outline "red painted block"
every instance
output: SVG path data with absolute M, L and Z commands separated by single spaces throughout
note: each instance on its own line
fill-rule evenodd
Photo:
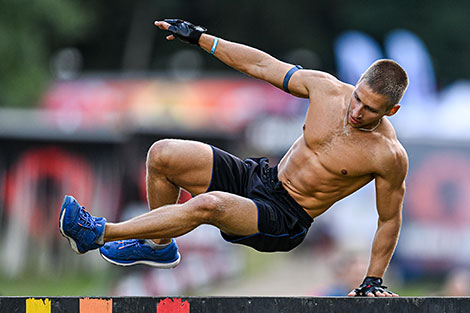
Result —
M 171 299 L 170 298 L 166 298 L 166 299 L 160 301 L 158 305 L 157 306 L 157 313 L 190 313 L 190 305 L 188 301 L 181 302 L 183 301 L 179 298 L 175 298 Z

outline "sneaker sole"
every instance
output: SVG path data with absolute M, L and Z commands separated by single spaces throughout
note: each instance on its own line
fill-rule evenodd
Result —
M 147 265 L 152 267 L 164 269 L 168 269 L 176 267 L 179 263 L 181 259 L 179 252 L 178 253 L 178 258 L 176 261 L 169 263 L 160 263 L 152 261 L 144 260 L 140 260 L 128 263 L 120 263 L 109 258 L 104 255 L 100 252 L 101 257 L 108 262 L 115 265 L 126 267 L 140 264 L 143 265 Z
M 76 243 L 75 240 L 67 235 L 66 234 L 63 228 L 63 220 L 65 216 L 66 210 L 66 208 L 64 208 L 61 213 L 60 217 L 59 226 L 60 231 L 63 237 L 65 237 L 68 241 L 70 245 L 74 252 L 75 252 L 78 254 L 84 254 L 79 251 Z M 67 199 L 67 197 L 64 201 L 63 205 L 64 207 L 65 202 Z

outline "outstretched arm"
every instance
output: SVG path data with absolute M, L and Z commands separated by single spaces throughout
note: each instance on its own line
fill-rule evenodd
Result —
M 293 66 L 293 65 L 281 61 L 262 51 L 242 44 L 231 42 L 220 38 L 214 54 L 221 61 L 235 69 L 256 78 L 264 80 L 272 84 L 277 87 L 282 88 L 283 79 L 285 75 Z M 215 37 L 207 34 L 203 34 L 200 39 L 199 43 L 202 48 L 207 51 L 210 51 Z
M 214 54 L 221 61 L 235 69 L 253 77 L 266 81 L 279 88 L 283 89 L 283 82 L 286 74 L 294 65 L 281 61 L 262 51 L 242 44 L 232 42 L 219 38 Z M 322 81 L 326 79 L 334 79 L 331 75 L 322 72 L 310 70 L 303 70 L 295 73 L 289 81 L 288 87 L 291 93 L 296 96 L 307 98 L 312 88 L 308 86 L 316 86 L 320 87 Z M 212 50 L 216 37 L 203 33 L 198 40 L 198 44 L 205 50 L 209 52 Z M 164 21 L 156 21 L 154 25 L 163 30 L 168 30 L 171 25 Z M 166 37 L 169 41 L 175 39 L 175 35 L 170 35 Z

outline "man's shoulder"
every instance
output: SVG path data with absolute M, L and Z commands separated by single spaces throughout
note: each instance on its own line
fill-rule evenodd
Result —
M 391 140 L 391 142 L 389 145 L 389 151 L 388 156 L 391 160 L 391 161 L 403 163 L 404 162 L 408 163 L 408 156 L 406 151 L 402 144 L 395 138 L 396 139 Z
M 408 168 L 408 156 L 406 151 L 403 145 L 402 145 L 394 134 L 387 136 L 382 136 L 382 140 L 376 147 L 375 151 L 378 158 L 380 164 L 380 168 L 382 173 L 394 174 L 399 176 L 406 175 Z
M 385 140 L 384 144 L 388 146 L 390 148 L 383 151 L 389 151 L 390 154 L 406 157 L 407 155 L 406 151 L 404 147 L 400 142 L 397 137 L 394 127 L 388 119 L 384 117 L 384 119 L 383 123 L 385 127 L 383 128 L 385 128 L 382 135 Z
M 309 91 L 313 91 L 331 95 L 332 94 L 340 95 L 344 95 L 348 93 L 351 93 L 354 88 L 352 85 L 344 83 L 338 79 L 333 75 L 325 72 L 313 70 L 309 70 L 307 75 L 305 76 L 306 80 L 305 83 L 309 90 Z

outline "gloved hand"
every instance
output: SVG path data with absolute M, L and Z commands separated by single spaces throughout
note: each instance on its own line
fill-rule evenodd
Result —
M 374 277 L 366 277 L 361 285 L 357 288 L 352 291 L 349 295 L 352 296 L 375 296 L 390 297 L 395 296 L 393 297 L 399 296 L 385 289 L 388 287 L 382 285 L 383 281 L 382 278 Z
M 172 25 L 168 29 L 175 37 L 185 42 L 190 43 L 194 45 L 198 45 L 199 39 L 201 35 L 207 31 L 207 29 L 201 26 L 196 26 L 189 22 L 178 19 L 166 19 L 163 21 Z

